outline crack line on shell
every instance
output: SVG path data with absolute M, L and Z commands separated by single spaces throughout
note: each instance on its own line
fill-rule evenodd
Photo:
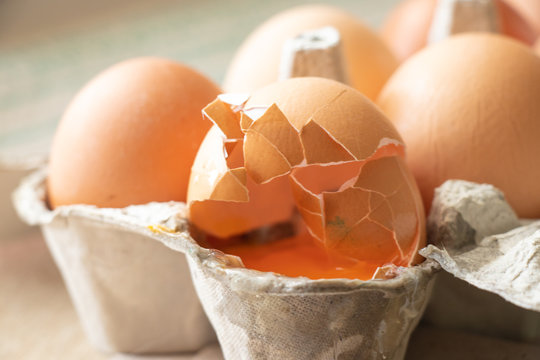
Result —
M 311 116 L 309 121 L 313 121 L 332 140 L 338 145 L 355 160 L 334 162 L 332 163 L 319 163 L 305 164 L 306 157 L 304 144 L 299 137 L 303 152 L 304 160 L 300 165 L 292 166 L 281 150 L 265 136 L 261 132 L 251 129 L 252 126 L 245 130 L 241 129 L 244 135 L 244 142 L 248 131 L 252 131 L 263 138 L 285 161 L 289 166 L 289 170 L 286 172 L 273 177 L 261 183 L 267 183 L 277 178 L 284 176 L 291 176 L 296 183 L 306 192 L 318 198 L 322 209 L 324 206 L 323 201 L 321 196 L 324 192 L 318 195 L 307 189 L 295 176 L 291 174 L 294 169 L 300 167 L 305 167 L 314 165 L 325 166 L 341 165 L 350 162 L 360 161 L 361 162 L 368 162 L 378 151 L 387 147 L 394 146 L 398 148 L 402 148 L 403 144 L 394 139 L 390 139 L 389 143 L 379 144 L 377 148 L 369 156 L 364 159 L 358 159 L 339 141 L 326 129 L 315 121 L 314 118 L 318 112 L 332 104 L 347 92 L 347 90 L 342 90 L 326 104 L 318 108 Z M 402 258 L 403 258 L 403 251 L 398 242 L 395 230 L 388 229 L 387 227 L 372 219 L 368 216 L 376 209 L 370 209 L 369 213 L 353 225 L 354 227 L 367 218 L 372 222 L 385 230 L 392 232 L 395 244 Z M 393 209 L 389 205 L 388 198 L 396 194 L 401 189 L 402 185 L 387 196 L 374 190 L 351 186 L 346 188 L 355 188 L 360 189 L 369 193 L 373 192 L 381 195 L 389 207 L 392 218 L 392 223 L 395 224 L 395 215 Z M 245 103 L 230 110 L 240 112 L 244 110 Z M 304 210 L 315 215 L 319 215 L 302 207 L 301 208 L 295 200 L 295 205 Z M 362 167 L 357 175 L 352 177 L 349 181 L 355 179 L 357 180 L 361 173 Z M 285 118 L 298 134 L 298 131 L 285 115 Z M 323 227 L 325 224 L 325 215 L 322 211 Z M 384 155 L 381 157 L 395 156 L 399 156 L 396 151 L 396 154 L 388 155 Z M 251 125 L 257 122 L 256 118 Z M 240 121 L 239 116 L 236 120 Z M 245 165 L 245 157 L 244 159 L 244 167 Z M 227 167 L 230 172 L 231 169 Z
M 279 177 L 289 175 L 291 172 L 293 168 L 288 160 L 284 154 L 279 149 L 276 145 L 269 140 L 261 133 L 257 131 L 250 128 L 251 129 L 247 130 L 257 134 L 263 138 L 283 159 L 287 164 L 289 168 L 289 169 L 286 173 L 276 175 L 260 183 L 261 184 L 265 184 Z M 244 153 L 244 165 L 247 171 L 248 168 L 245 163 L 245 161 L 246 157 Z M 245 144 L 246 142 L 244 141 L 244 150 L 245 148 Z M 246 138 L 247 134 L 243 137 Z M 249 175 L 249 170 L 248 173 Z

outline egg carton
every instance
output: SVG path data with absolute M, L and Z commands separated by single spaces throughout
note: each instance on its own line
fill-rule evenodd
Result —
M 376 279 L 367 281 L 343 279 L 313 280 L 301 277 L 295 278 L 243 268 L 236 258 L 199 247 L 188 259 L 197 292 L 217 334 L 225 359 L 342 359 L 403 359 L 410 336 L 424 312 L 438 267 L 432 260 L 409 268 L 399 268 L 394 279 Z
M 184 213 L 184 204 L 173 202 L 131 206 L 121 209 L 110 209 L 84 205 L 63 206 L 53 210 L 48 209 L 45 187 L 46 170 L 39 170 L 25 179 L 14 195 L 15 206 L 20 216 L 29 224 L 41 226 L 47 244 L 60 271 L 86 334 L 91 343 L 99 349 L 108 352 L 151 353 L 194 351 L 215 340 L 215 335 L 196 296 L 184 253 L 187 247 L 178 247 L 173 251 L 162 244 L 161 239 L 166 236 L 166 231 L 185 231 L 186 222 L 180 215 Z
M 28 223 L 41 225 L 49 248 L 62 274 L 86 334 L 93 345 L 104 351 L 143 353 L 194 351 L 214 340 L 215 336 L 197 299 L 184 253 L 186 254 L 197 292 L 217 334 L 226 359 L 319 358 L 332 358 L 340 354 L 356 354 L 368 359 L 403 358 L 410 334 L 420 319 L 429 297 L 437 265 L 430 261 L 411 268 L 398 268 L 392 280 L 312 280 L 305 278 L 293 278 L 245 269 L 239 258 L 201 247 L 189 236 L 184 216 L 185 204 L 172 202 L 132 206 L 121 209 L 103 209 L 85 205 L 63 206 L 51 211 L 47 208 L 45 188 L 46 170 L 40 170 L 26 179 L 17 190 L 14 196 L 18 213 Z
M 505 199 L 502 192 L 490 185 L 451 179 L 436 190 L 432 208 L 428 220 L 428 236 L 432 244 L 420 251 L 422 255 L 439 263 L 444 270 L 434 288 L 433 296 L 426 311 L 425 321 L 440 327 L 457 329 L 540 344 L 540 221 L 520 220 Z
M 434 12 L 432 24 L 428 36 L 428 43 L 432 44 L 445 39 L 454 34 L 466 32 L 483 32 L 500 33 L 502 29 L 500 14 L 502 11 L 499 3 L 491 0 L 439 0 Z
M 44 183 L 46 172 L 39 171 L 24 181 L 15 196 L 18 211 L 27 222 L 41 225 L 54 258 L 61 270 L 84 328 L 91 342 L 101 350 L 144 353 L 196 350 L 215 338 L 195 295 L 189 274 L 191 270 L 195 289 L 216 332 L 226 359 L 316 358 L 323 359 L 349 355 L 369 359 L 403 359 L 409 337 L 427 305 L 426 320 L 442 327 L 453 327 L 538 343 L 540 336 L 539 242 L 540 221 L 522 225 L 500 192 L 491 186 L 458 181 L 448 182 L 438 190 L 429 219 L 429 234 L 434 243 L 421 251 L 429 260 L 414 267 L 396 269 L 396 278 L 364 281 L 339 279 L 319 280 L 287 277 L 244 268 L 239 258 L 201 247 L 189 236 L 183 216 L 186 207 L 180 203 L 155 203 L 118 209 L 100 209 L 85 205 L 65 206 L 51 212 L 47 207 Z M 435 283 L 435 274 L 440 266 L 461 280 L 444 281 L 444 288 Z M 435 285 L 435 293 L 428 305 L 431 290 Z
M 11 200 L 11 194 L 21 181 L 24 178 L 41 166 L 46 162 L 45 156 L 31 155 L 27 155 L 25 158 L 16 156 L 8 156 L 12 154 L 5 154 L 5 149 L 0 149 L 0 241 L 12 241 L 34 230 L 23 222 L 17 215 Z
M 428 225 L 431 244 L 419 252 L 428 260 L 412 268 L 400 268 L 396 279 L 362 281 L 337 279 L 329 280 L 313 280 L 287 277 L 245 269 L 236 257 L 197 247 L 188 259 L 199 297 L 216 331 L 226 359 L 328 359 L 342 357 L 369 359 L 403 359 L 411 330 L 418 322 L 429 298 L 424 320 L 442 328 L 452 328 L 540 344 L 540 221 L 519 220 L 499 190 L 491 185 L 452 180 L 447 182 L 437 190 Z M 437 281 L 433 275 L 440 269 L 444 269 Z M 435 293 L 429 299 L 432 287 Z M 173 242 L 166 245 L 176 248 Z

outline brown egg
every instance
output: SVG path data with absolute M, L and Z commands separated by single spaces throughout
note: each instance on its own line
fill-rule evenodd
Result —
M 402 61 L 421 49 L 427 45 L 427 36 L 433 19 L 433 15 L 436 5 L 436 1 L 430 0 L 406 0 L 399 3 L 393 11 L 389 15 L 385 21 L 381 31 L 382 37 L 395 54 L 399 61 Z
M 437 4 L 437 0 L 404 0 L 390 14 L 383 25 L 382 32 L 382 37 L 401 62 L 427 45 L 428 40 L 428 36 Z M 538 34 L 538 30 L 533 29 L 516 10 L 505 2 L 500 0 L 496 0 L 501 22 L 501 33 L 519 40 L 527 44 L 532 45 Z
M 67 109 L 58 127 L 51 150 L 48 183 L 49 200 L 52 207 L 71 204 L 91 204 L 101 207 L 121 207 L 153 201 L 185 201 L 190 169 L 199 145 L 211 124 L 202 119 L 201 109 L 220 92 L 219 88 L 204 76 L 185 66 L 172 61 L 156 58 L 139 58 L 120 63 L 103 72 L 87 84 L 75 97 Z
M 250 93 L 266 85 L 278 80 L 278 72 L 283 48 L 285 41 L 305 31 L 317 29 L 326 26 L 333 26 L 341 33 L 347 70 L 351 81 L 351 85 L 373 100 L 397 65 L 397 61 L 390 51 L 379 37 L 350 14 L 337 8 L 325 5 L 310 5 L 293 8 L 276 15 L 258 27 L 245 41 L 236 54 L 227 71 L 223 87 L 228 92 L 241 92 Z
M 368 99 L 354 89 L 332 80 L 305 77 L 286 80 L 261 88 L 242 104 L 228 104 L 219 99 L 205 108 L 205 114 L 217 125 L 208 134 L 199 151 L 193 167 L 188 194 L 189 218 L 199 229 L 218 237 L 227 237 L 244 233 L 282 221 L 291 220 L 294 208 L 299 213 L 313 238 L 329 252 L 355 259 L 374 263 L 380 266 L 389 263 L 406 266 L 418 261 L 417 250 L 425 243 L 423 207 L 414 179 L 404 164 L 402 140 L 394 127 Z
M 505 0 L 509 5 L 516 9 L 525 20 L 534 28 L 537 34 L 540 34 L 540 1 L 536 0 Z
M 537 162 L 540 157 L 540 100 L 540 58 L 528 47 L 507 37 L 485 34 L 467 34 L 453 37 L 427 48 L 412 57 L 401 66 L 387 83 L 378 100 L 379 106 L 398 128 L 407 145 L 407 162 L 417 180 L 426 208 L 430 207 L 434 189 L 448 179 L 461 179 L 494 185 L 502 190 L 510 203 L 521 217 L 540 217 L 540 167 Z

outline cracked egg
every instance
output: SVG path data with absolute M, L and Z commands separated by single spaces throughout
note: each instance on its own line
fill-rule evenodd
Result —
M 416 251 L 425 244 L 424 213 L 417 186 L 404 161 L 404 146 L 401 138 L 391 123 L 369 100 L 356 90 L 335 81 L 319 78 L 295 78 L 269 85 L 248 96 L 221 95 L 204 109 L 203 114 L 215 124 L 202 143 L 193 166 L 188 191 L 189 218 L 198 233 L 206 234 L 201 242 L 240 257 L 248 268 L 291 276 L 304 276 L 312 278 L 352 278 L 369 279 L 384 265 L 408 266 L 420 261 Z

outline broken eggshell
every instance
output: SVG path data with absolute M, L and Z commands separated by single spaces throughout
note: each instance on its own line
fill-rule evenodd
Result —
M 188 194 L 191 220 L 198 217 L 199 224 L 212 232 L 227 235 L 242 233 L 276 221 L 290 221 L 298 203 L 302 206 L 300 211 L 312 234 L 327 239 L 323 218 L 326 214 L 323 201 L 325 189 L 354 191 L 355 186 L 378 186 L 383 194 L 392 193 L 391 186 L 396 179 L 412 179 L 408 173 L 393 173 L 384 170 L 398 170 L 402 154 L 400 138 L 388 122 L 370 103 L 354 90 L 335 82 L 322 79 L 303 78 L 272 85 L 251 96 L 222 96 L 203 111 L 215 124 L 202 145 L 193 167 Z M 375 273 L 376 280 L 361 281 L 341 278 L 321 280 L 313 280 L 303 276 L 290 277 L 245 268 L 240 258 L 197 246 L 189 253 L 188 260 L 197 292 L 216 332 L 226 359 L 324 359 L 328 358 L 403 359 L 410 334 L 420 319 L 432 287 L 436 265 L 428 261 L 413 267 L 384 266 Z M 357 208 L 343 207 L 347 221 L 373 205 L 364 200 Z M 423 241 L 423 214 L 413 213 L 420 218 L 418 243 Z M 380 163 L 380 175 L 387 175 L 390 179 L 368 176 Z M 421 207 L 418 193 L 413 191 L 412 208 Z M 340 203 L 352 204 L 344 198 L 333 203 L 339 211 Z M 364 138 L 364 144 L 357 138 L 368 134 L 381 136 Z M 264 186 L 275 186 L 275 191 L 268 193 L 264 190 Z M 364 166 L 366 171 L 361 180 L 358 173 Z M 297 259 L 307 254 L 295 252 Z M 339 129 L 339 124 L 351 126 Z M 405 180 L 403 188 L 410 186 Z
M 231 99 L 229 103 L 221 96 L 202 111 L 215 125 L 203 142 L 193 166 L 188 193 L 189 218 L 191 222 L 204 232 L 220 238 L 243 234 L 263 226 L 290 220 L 294 211 L 298 211 L 310 232 L 329 252 L 364 261 L 369 260 L 382 266 L 389 263 L 405 267 L 420 261 L 416 251 L 425 244 L 423 209 L 416 184 L 404 164 L 404 147 L 399 135 L 391 124 L 372 103 L 354 89 L 334 81 L 320 78 L 296 78 L 269 85 L 248 97 Z
M 421 254 L 440 263 L 443 268 L 455 278 L 442 273 L 434 288 L 434 293 L 426 312 L 425 321 L 441 327 L 472 331 L 524 341 L 540 343 L 540 221 L 523 225 L 505 199 L 501 191 L 490 185 L 451 179 L 436 190 L 432 208 L 428 220 L 428 234 L 433 245 L 421 250 Z

